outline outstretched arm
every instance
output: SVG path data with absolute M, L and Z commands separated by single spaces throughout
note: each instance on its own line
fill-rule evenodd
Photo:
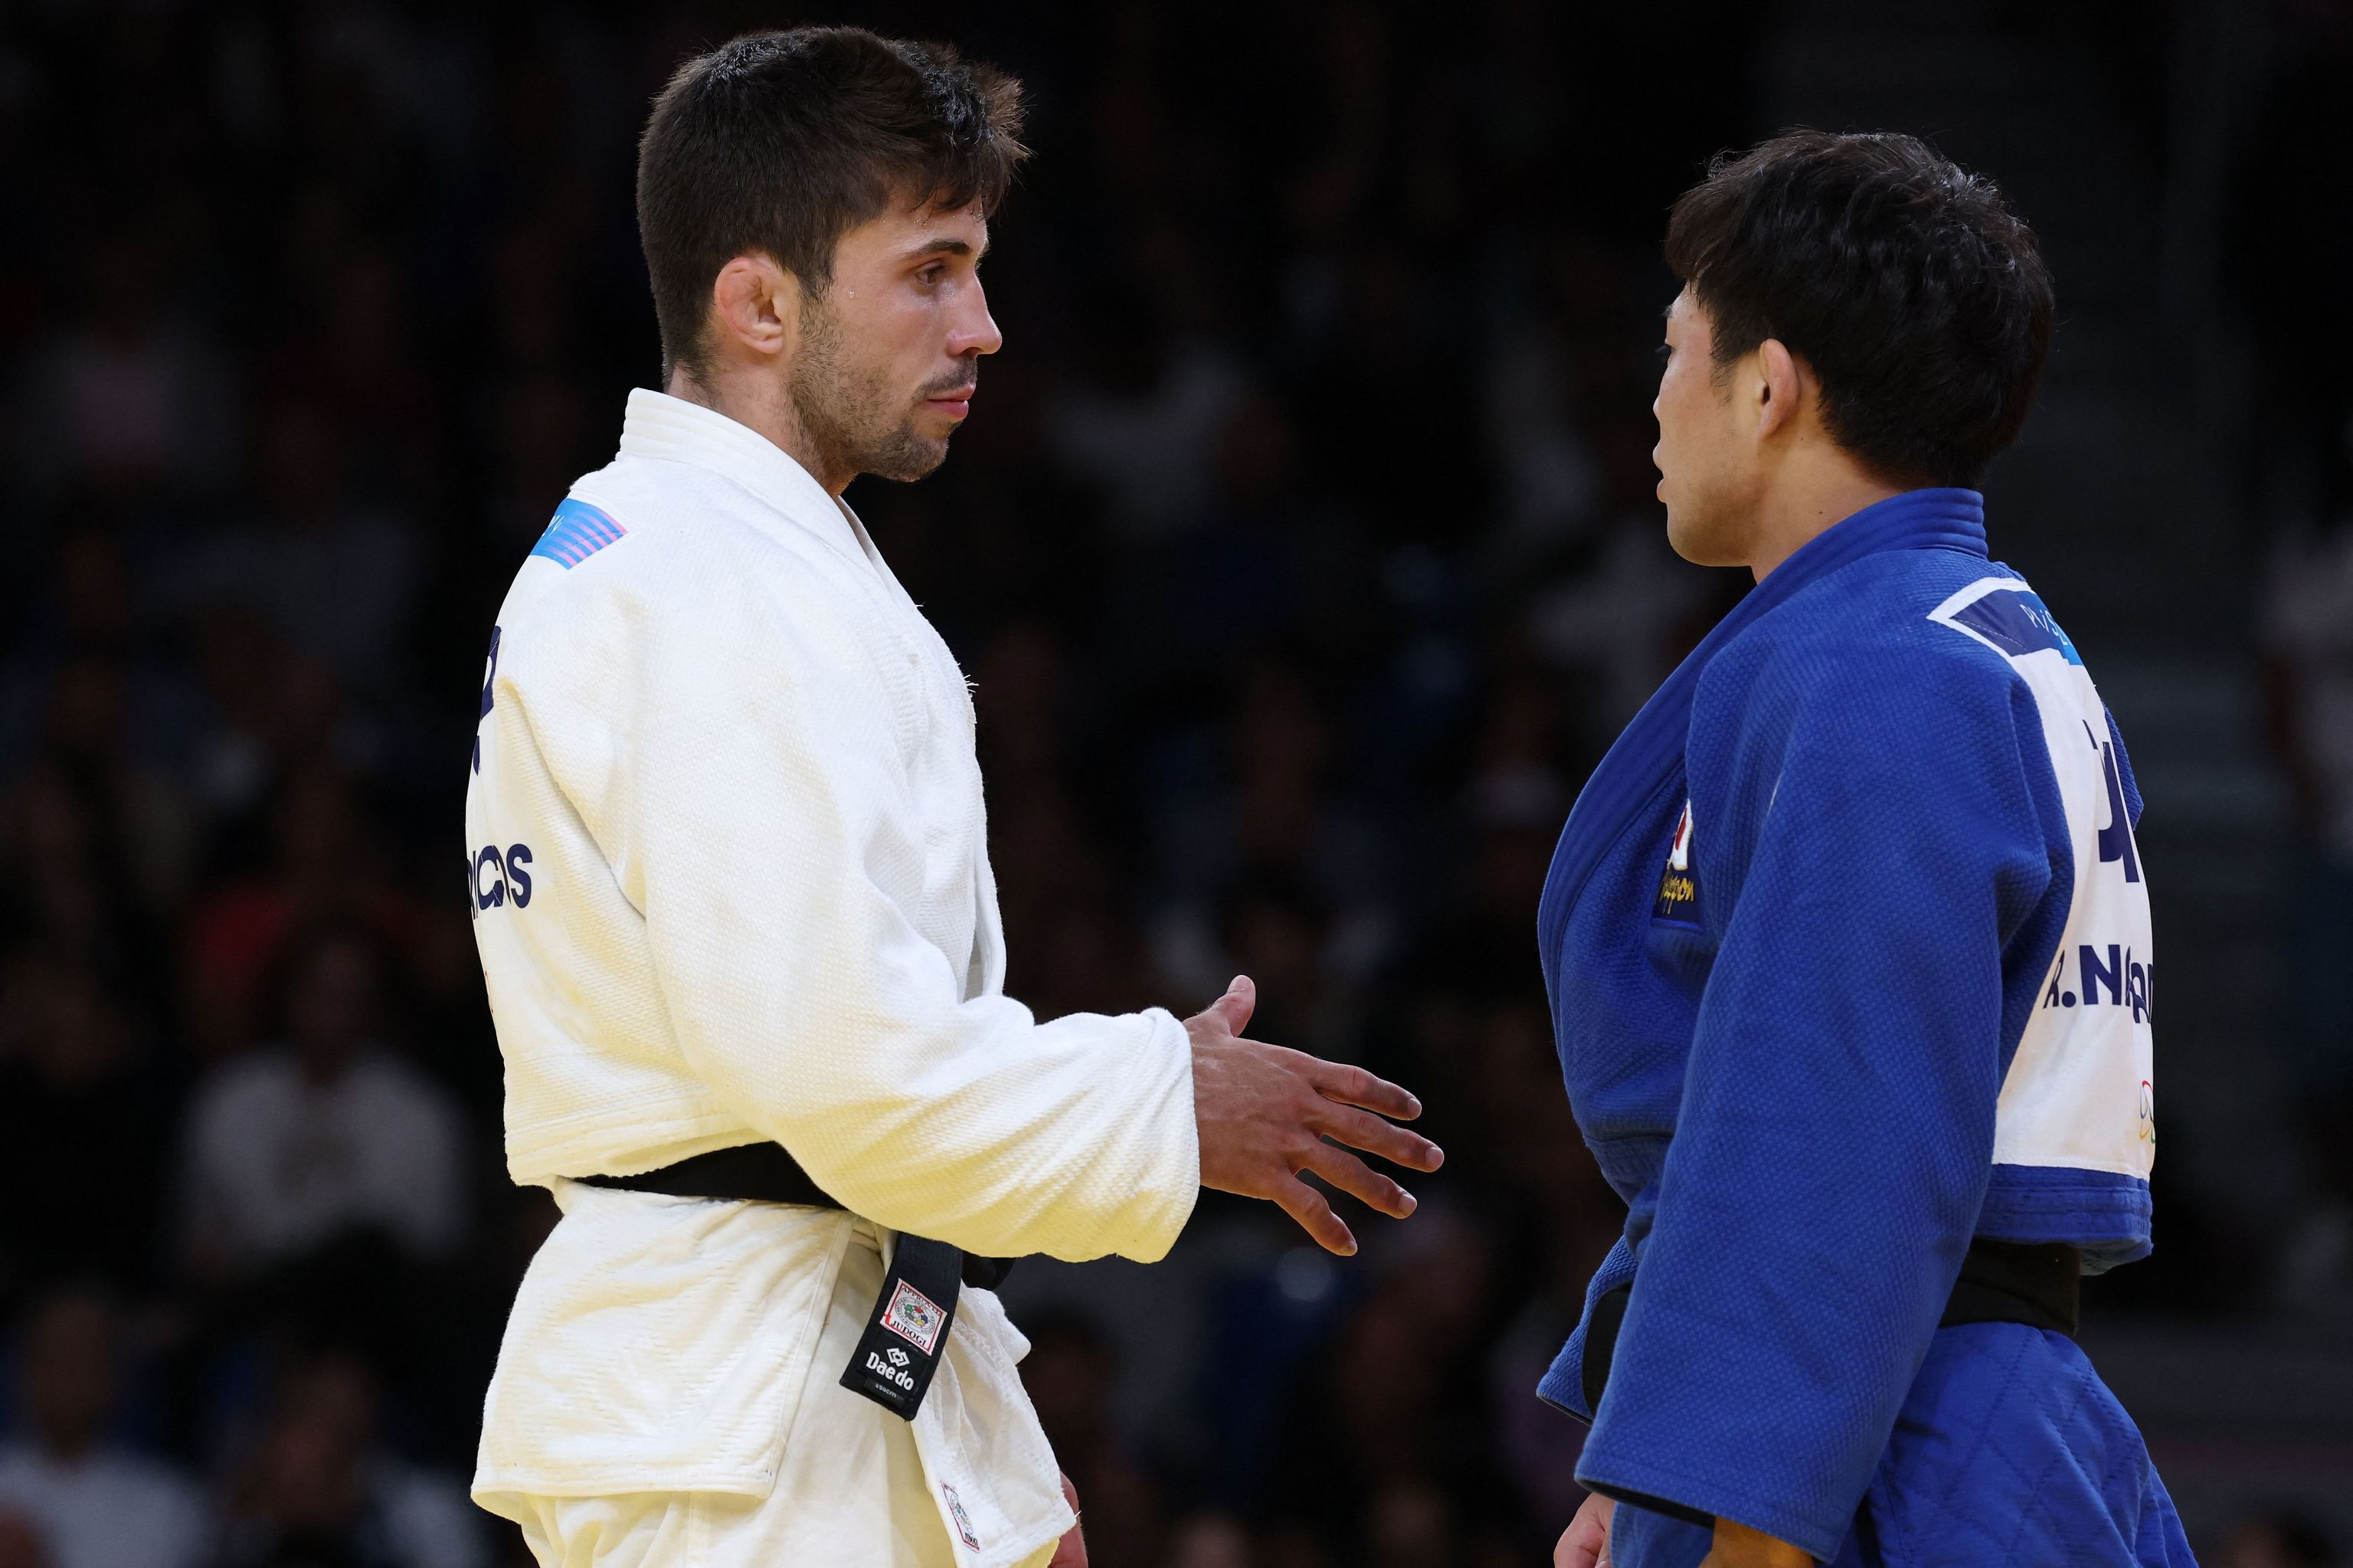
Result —
M 501 721 L 524 725 L 638 913 L 679 1048 L 726 1112 L 787 1148 L 828 1193 L 880 1224 L 989 1255 L 1160 1257 L 1180 1232 L 1203 1182 L 1282 1202 L 1326 1245 L 1348 1247 L 1345 1229 L 1296 1174 L 1310 1170 L 1394 1213 L 1411 1202 L 1324 1136 L 1431 1170 L 1436 1150 L 1362 1107 L 1409 1116 L 1412 1097 L 1356 1070 L 1236 1037 L 1250 1011 L 1247 985 L 1188 1025 L 1160 1010 L 1039 1021 L 1015 1000 L 970 989 L 924 923 L 925 821 L 937 805 L 916 798 L 892 698 L 856 624 L 824 603 L 796 604 L 794 616 L 718 583 L 697 614 L 587 622 L 606 606 L 585 604 L 573 630 L 605 652 L 598 661 L 547 656 Z M 614 741 L 614 681 L 627 683 L 626 747 Z

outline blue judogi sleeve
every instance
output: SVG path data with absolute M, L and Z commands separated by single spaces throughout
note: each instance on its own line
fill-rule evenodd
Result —
M 1784 649 L 1748 671 L 1711 670 L 1693 707 L 1690 780 L 1703 921 L 1715 945 L 1657 1206 L 1578 1478 L 1620 1497 L 1654 1499 L 1752 1526 L 1827 1560 L 1844 1536 L 1941 1317 L 1988 1188 L 1999 1086 L 2025 1015 L 2005 1016 L 2035 982 L 2010 972 L 2046 965 L 2051 937 L 2037 908 L 2068 852 L 2066 823 L 2032 695 L 1993 662 L 1901 642 L 1869 650 Z

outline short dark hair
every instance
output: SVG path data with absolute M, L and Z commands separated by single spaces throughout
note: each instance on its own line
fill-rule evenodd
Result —
M 2052 282 L 2035 237 L 1992 181 L 1963 171 L 1917 138 L 1895 133 L 1837 134 L 1800 129 L 1711 162 L 1705 179 L 1675 202 L 1665 239 L 1666 260 L 1710 317 L 1715 360 L 1723 366 L 1774 338 L 1808 362 L 1820 386 L 1822 418 L 1832 439 L 1874 473 L 1894 482 L 1973 485 L 2020 431 L 2045 366 L 2055 309 Z
M 816 26 L 744 35 L 685 62 L 658 96 L 639 144 L 637 209 L 667 370 L 680 366 L 699 374 L 712 280 L 737 255 L 763 253 L 791 272 L 813 298 L 825 293 L 838 239 L 900 198 L 960 209 L 976 200 L 991 210 L 1000 202 L 1022 158 L 1020 89 L 1017 80 L 986 64 L 965 61 L 949 45 L 893 41 L 856 27 Z

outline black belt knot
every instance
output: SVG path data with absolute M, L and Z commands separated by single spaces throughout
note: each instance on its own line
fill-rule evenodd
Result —
M 954 1320 L 960 1287 L 994 1288 L 1010 1273 L 1016 1260 L 968 1255 L 947 1244 L 902 1234 L 866 1330 L 840 1381 L 841 1384 L 911 1421 L 923 1400 Z M 849 1212 L 822 1190 L 787 1150 L 775 1143 L 754 1143 L 697 1155 L 659 1169 L 628 1176 L 590 1175 L 576 1179 L 592 1186 L 696 1199 L 779 1203 Z

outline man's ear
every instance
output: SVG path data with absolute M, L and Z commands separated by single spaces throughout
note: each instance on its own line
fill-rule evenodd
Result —
M 733 258 L 718 272 L 712 286 L 711 335 L 721 356 L 770 359 L 788 350 L 797 335 L 801 293 L 796 279 L 769 257 L 754 254 Z
M 1767 438 L 1789 426 L 1797 417 L 1801 389 L 1800 369 L 1795 357 L 1780 340 L 1767 338 L 1757 350 L 1757 371 L 1762 382 L 1757 429 L 1759 438 Z

